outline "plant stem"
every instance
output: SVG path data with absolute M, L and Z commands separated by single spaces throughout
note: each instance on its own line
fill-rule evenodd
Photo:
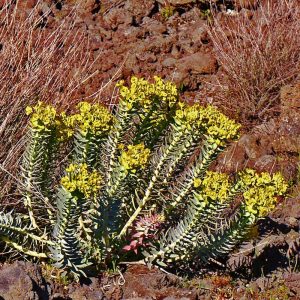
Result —
M 14 248 L 19 251 L 24 253 L 24 254 L 39 258 L 48 258 L 48 256 L 44 253 L 40 253 L 35 251 L 29 250 L 26 249 L 21 246 L 15 242 L 4 236 L 2 236 L 1 239 L 3 241 L 9 246 Z
M 150 198 L 153 188 L 155 184 L 160 177 L 160 174 L 164 165 L 165 161 L 168 159 L 169 155 L 172 151 L 177 145 L 180 140 L 185 133 L 185 131 L 184 130 L 180 130 L 181 128 L 179 127 L 180 129 L 175 131 L 173 137 L 171 138 L 171 142 L 162 154 L 159 160 L 153 173 L 154 173 L 145 192 L 143 199 L 140 202 L 138 207 L 127 222 L 120 232 L 118 236 L 118 238 L 120 238 L 124 235 L 126 234 L 127 230 L 132 224 Z

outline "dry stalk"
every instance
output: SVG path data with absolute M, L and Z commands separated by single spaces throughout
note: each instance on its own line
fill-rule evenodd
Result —
M 237 14 L 231 15 L 224 14 L 221 18 L 215 17 L 214 24 L 208 31 L 213 44 L 216 56 L 221 67 L 216 86 L 218 91 L 214 96 L 215 103 L 222 107 L 244 123 L 254 122 L 262 122 L 273 114 L 279 101 L 279 91 L 282 86 L 291 81 L 299 74 L 300 68 L 299 60 L 300 50 L 300 7 L 298 1 L 291 0 L 275 1 L 266 0 L 252 13 L 242 11 Z
M 41 0 L 28 14 L 21 7 L 23 0 L 14 1 L 6 0 L 0 11 L 0 78 L 1 82 L 0 91 L 0 165 L 9 172 L 0 171 L 0 180 L 2 195 L 10 192 L 14 181 L 8 174 L 15 174 L 18 167 L 21 154 L 24 148 L 25 140 L 24 135 L 27 119 L 25 113 L 25 106 L 40 101 L 53 104 L 61 109 L 70 109 L 83 98 L 90 96 L 83 93 L 84 87 L 90 79 L 96 75 L 95 64 L 97 60 L 89 50 L 89 38 L 86 32 L 82 31 L 76 24 L 76 5 L 65 18 L 58 23 L 54 22 L 48 22 L 52 10 L 41 11 Z M 93 99 L 97 99 L 101 89 L 93 93 Z

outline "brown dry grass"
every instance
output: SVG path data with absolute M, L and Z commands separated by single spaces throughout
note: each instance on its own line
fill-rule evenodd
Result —
M 22 0 L 18 1 L 6 0 L 0 11 L 0 74 L 1 78 L 0 93 L 0 177 L 1 195 L 7 194 L 10 190 L 14 179 L 9 173 L 13 174 L 17 173 L 20 157 L 24 147 L 24 136 L 27 120 L 24 110 L 27 105 L 35 103 L 39 100 L 52 104 L 61 109 L 69 109 L 84 96 L 98 96 L 97 90 L 93 95 L 81 95 L 82 87 L 96 74 L 94 69 L 95 59 L 88 50 L 89 44 L 89 37 L 76 26 L 74 22 L 76 18 L 76 7 L 57 25 L 46 24 L 51 10 L 42 12 L 39 0 L 33 10 L 28 13 L 18 7 L 26 2 Z
M 299 59 L 300 51 L 300 6 L 298 1 L 292 0 L 271 1 L 266 0 L 252 13 L 241 11 L 237 14 L 229 15 L 224 14 L 222 18 L 216 17 L 213 25 L 208 31 L 213 44 L 216 56 L 221 67 L 219 81 L 215 85 L 218 91 L 215 95 L 216 104 L 220 106 L 245 124 L 253 122 L 262 122 L 276 112 L 276 105 L 279 101 L 279 89 L 299 75 L 300 67 Z

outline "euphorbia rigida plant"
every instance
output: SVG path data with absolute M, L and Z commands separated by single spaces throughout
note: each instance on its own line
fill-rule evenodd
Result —
M 176 86 L 157 77 L 151 82 L 133 76 L 129 88 L 122 82 L 118 82 L 119 102 L 111 112 L 104 105 L 85 102 L 78 103 L 75 113 L 69 115 L 41 102 L 26 109 L 30 118 L 28 128 L 28 140 L 21 168 L 20 189 L 26 214 L 11 212 L 0 212 L 0 239 L 10 247 L 26 255 L 48 260 L 57 267 L 71 271 L 76 278 L 117 265 L 120 261 L 137 260 L 167 267 L 180 262 L 186 263 L 196 258 L 203 262 L 232 251 L 237 244 L 245 238 L 253 225 L 275 207 L 278 197 L 286 192 L 287 186 L 280 174 L 258 173 L 248 168 L 232 177 L 209 170 L 210 165 L 229 143 L 237 139 L 240 125 L 224 115 L 213 106 L 189 105 L 180 100 Z M 225 213 L 237 196 L 241 201 L 230 218 Z M 58 163 L 66 149 L 71 149 L 62 164 Z

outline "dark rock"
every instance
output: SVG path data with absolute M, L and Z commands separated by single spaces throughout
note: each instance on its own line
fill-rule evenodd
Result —
M 137 24 L 141 24 L 144 17 L 146 17 L 150 16 L 151 12 L 153 9 L 155 5 L 155 1 L 151 0 L 132 0 L 130 1 L 126 1 L 125 5 L 123 9 L 124 10 L 130 12 L 130 13 L 134 19 L 134 23 L 135 22 L 137 26 Z
M 125 284 L 123 288 L 124 294 L 124 299 L 188 299 L 197 299 L 197 295 L 195 291 L 190 289 L 184 289 L 176 287 L 179 283 L 179 279 L 175 275 L 171 275 L 165 274 L 158 270 L 154 269 L 149 270 L 146 266 L 131 266 L 128 270 L 124 275 L 125 280 Z
M 41 270 L 38 266 L 28 262 L 16 262 L 11 265 L 4 265 L 0 271 L 0 297 L 2 297 L 6 300 L 15 300 L 19 299 L 26 300 L 45 300 L 49 299 L 45 282 L 41 274 Z
M 73 300 L 100 300 L 104 298 L 104 294 L 102 293 L 101 288 L 96 278 L 92 278 L 91 281 L 93 282 L 89 285 L 84 285 L 76 287 L 73 292 L 69 292 L 69 297 Z

